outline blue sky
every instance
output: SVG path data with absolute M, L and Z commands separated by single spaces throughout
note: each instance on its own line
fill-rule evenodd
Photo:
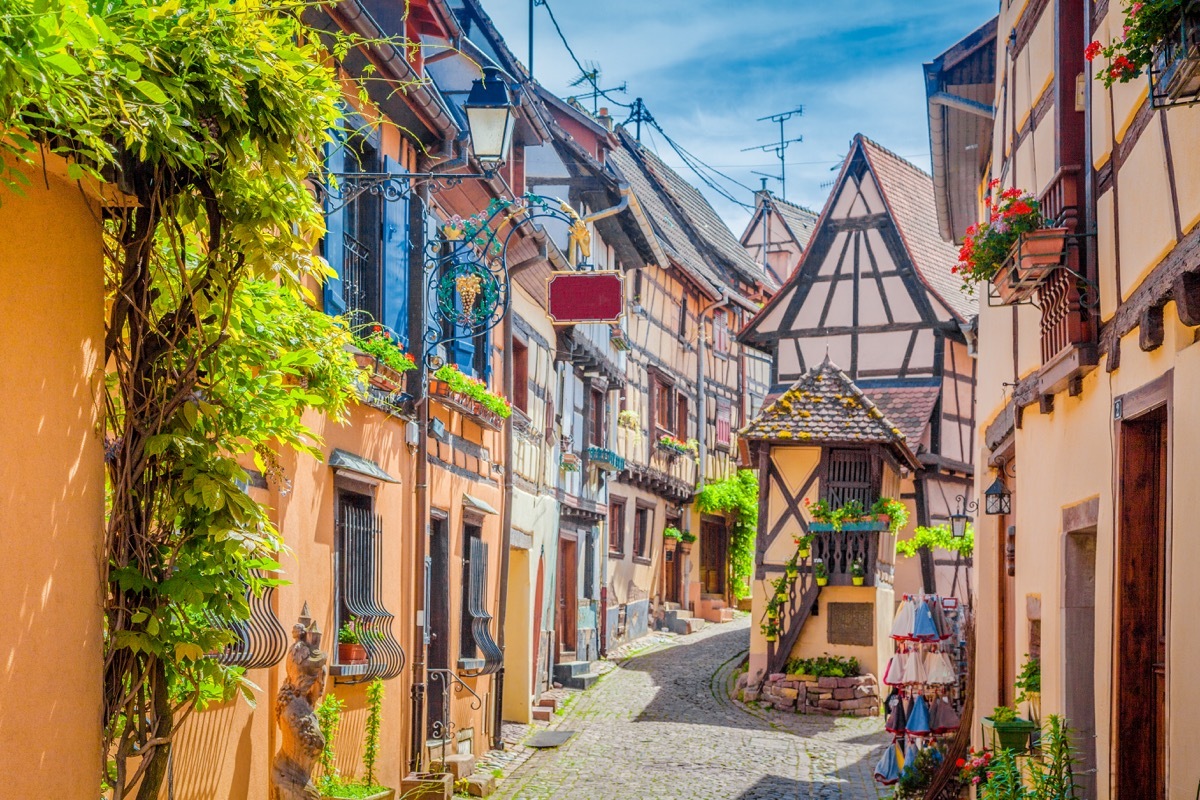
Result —
M 851 138 L 859 131 L 928 170 L 928 131 L 921 66 L 997 13 L 996 0 L 548 0 L 578 58 L 600 65 L 602 89 L 628 82 L 628 93 L 612 95 L 628 103 L 639 96 L 670 137 L 691 152 L 752 188 L 761 182 L 753 172 L 778 173 L 775 154 L 740 150 L 777 139 L 778 127 L 755 119 L 804 105 L 804 115 L 787 122 L 788 138 L 803 136 L 804 142 L 789 148 L 787 198 L 819 211 Z M 535 77 L 563 97 L 581 91 L 568 85 L 579 74 L 554 31 L 544 7 L 535 10 Z M 528 0 L 483 0 L 483 4 L 518 57 L 527 59 Z M 701 186 L 737 234 L 749 216 L 743 209 Z M 675 166 L 680 163 L 665 141 L 643 128 L 643 141 Z M 733 187 L 732 194 L 744 203 L 753 203 L 749 192 Z M 620 122 L 629 112 L 614 107 L 611 111 Z M 694 175 L 681 168 L 685 177 L 698 184 Z

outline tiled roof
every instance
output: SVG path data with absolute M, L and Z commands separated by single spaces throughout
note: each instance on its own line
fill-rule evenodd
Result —
M 848 376 L 827 358 L 823 363 L 808 372 L 766 408 L 740 432 L 740 436 L 749 440 L 789 441 L 814 444 L 845 442 L 892 444 L 905 448 L 905 435 Z
M 914 448 L 922 439 L 942 390 L 939 385 L 910 385 L 864 386 L 863 391 L 876 405 L 887 419 L 891 420 L 905 435 L 907 442 Z
M 819 215 L 811 210 L 776 197 L 772 195 L 771 202 L 802 249 L 806 249 L 814 231 Z
M 978 313 L 978 299 L 961 292 L 962 282 L 950 270 L 958 261 L 958 248 L 940 237 L 932 178 L 916 166 L 859 133 L 865 154 L 911 258 L 926 287 L 944 302 L 961 321 L 965 322 Z
M 618 130 L 618 137 L 622 146 L 614 151 L 618 167 L 633 187 L 640 200 L 674 250 L 686 259 L 700 262 L 698 271 L 718 287 L 728 286 L 735 275 L 745 282 L 762 284 L 773 291 L 780 287 L 746 252 L 736 237 L 700 192 L 685 180 L 653 152 L 644 147 L 623 130 Z M 640 173 L 645 183 L 642 187 L 637 186 L 631 172 Z M 640 189 L 658 194 L 653 201 L 644 196 Z M 704 250 L 712 251 L 707 257 Z

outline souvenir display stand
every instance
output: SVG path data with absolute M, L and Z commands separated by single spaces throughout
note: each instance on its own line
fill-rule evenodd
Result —
M 966 644 L 963 635 L 963 611 L 956 598 L 945 598 L 935 595 L 905 595 L 900 604 L 890 633 L 896 648 L 884 671 L 882 683 L 892 689 L 884 705 L 887 730 L 894 738 L 875 767 L 874 780 L 885 785 L 897 784 L 906 766 L 914 761 L 919 751 L 934 744 L 939 737 L 951 735 L 959 728 L 966 668 Z

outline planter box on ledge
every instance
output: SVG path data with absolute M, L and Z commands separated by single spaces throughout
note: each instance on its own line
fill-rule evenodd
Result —
M 1062 265 L 1066 256 L 1066 228 L 1058 227 L 1037 230 L 1020 236 L 1006 260 L 991 282 L 1000 305 L 1014 305 L 1030 301 L 1053 271 Z
M 1038 726 L 1031 721 L 1019 718 L 1011 721 L 1003 722 L 998 722 L 989 717 L 984 717 L 981 721 L 985 746 L 994 750 L 999 746 L 1019 753 L 1027 750 L 1030 735 L 1037 730 Z
M 449 773 L 413 773 L 403 779 L 400 787 L 401 797 L 405 800 L 451 800 L 454 791 L 453 776 Z
M 503 418 L 486 408 L 476 400 L 464 394 L 452 391 L 447 383 L 440 380 L 434 379 L 429 381 L 429 394 L 440 404 L 471 418 L 483 427 L 497 432 L 503 429 Z
M 860 521 L 842 523 L 840 529 L 836 528 L 832 523 L 820 522 L 814 522 L 809 524 L 809 531 L 813 533 L 824 532 L 875 531 L 885 531 L 889 529 L 890 523 L 885 521 Z
M 1181 25 L 1154 48 L 1150 66 L 1152 103 L 1156 107 L 1161 107 L 1194 102 L 1200 99 L 1200 8 L 1193 4 L 1181 13 Z
M 587 456 L 589 463 L 596 465 L 599 469 L 608 472 L 618 473 L 624 470 L 626 465 L 625 459 L 614 451 L 604 448 L 594 446 L 590 446 L 587 451 Z

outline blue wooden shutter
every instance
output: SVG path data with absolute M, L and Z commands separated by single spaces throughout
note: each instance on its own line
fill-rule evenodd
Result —
M 409 242 L 408 221 L 409 210 L 407 198 L 400 200 L 384 201 L 381 248 L 383 277 L 382 306 L 383 323 L 394 332 L 407 348 L 408 342 Z M 385 156 L 383 162 L 384 172 L 395 175 L 403 170 L 392 158 Z
M 341 205 L 341 200 L 329 195 L 326 201 L 325 221 L 327 230 L 323 242 L 323 253 L 330 266 L 338 275 L 327 278 L 324 287 L 324 308 L 326 313 L 334 316 L 344 314 L 346 309 L 342 277 L 344 254 L 344 234 L 345 208 L 340 208 L 334 212 L 330 210 L 336 206 Z M 328 173 L 344 173 L 346 160 L 345 155 L 345 135 L 343 121 L 339 119 L 337 126 L 331 133 L 334 140 L 325 144 L 325 165 Z M 339 185 L 335 191 L 343 191 L 345 186 Z

